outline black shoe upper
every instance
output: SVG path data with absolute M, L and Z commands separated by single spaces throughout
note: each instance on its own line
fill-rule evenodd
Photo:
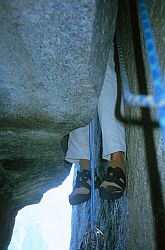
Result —
M 69 201 L 71 205 L 77 205 L 82 203 L 90 199 L 91 191 L 91 175 L 89 170 L 84 169 L 83 171 L 78 171 L 77 173 L 76 182 L 73 189 L 72 193 L 69 196 Z M 101 182 L 99 178 L 95 172 L 95 188 L 97 188 L 100 186 Z

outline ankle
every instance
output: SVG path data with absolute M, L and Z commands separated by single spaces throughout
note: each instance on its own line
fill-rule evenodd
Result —
M 80 171 L 82 172 L 84 170 L 90 170 L 90 161 L 86 159 L 80 159 Z
M 120 151 L 118 152 L 112 153 L 111 156 L 111 162 L 112 160 L 121 162 L 125 163 L 125 156 L 124 152 Z
M 122 170 L 123 170 L 124 174 L 126 173 L 125 164 L 124 162 L 116 160 L 111 160 L 110 165 L 110 167 L 114 168 L 118 167 L 119 168 Z

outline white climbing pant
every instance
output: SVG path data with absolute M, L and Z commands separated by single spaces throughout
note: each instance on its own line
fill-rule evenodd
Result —
M 111 69 L 109 65 L 107 65 L 107 68 L 104 81 L 99 99 L 98 106 L 98 111 L 102 134 L 103 146 L 102 158 L 110 161 L 110 155 L 115 152 L 121 151 L 125 153 L 126 152 L 125 137 L 125 130 L 122 124 L 116 119 L 115 114 L 115 110 L 117 95 L 117 82 L 116 75 L 115 71 Z M 89 126 L 87 125 L 86 127 L 82 127 L 75 130 L 70 133 L 68 143 L 68 148 L 65 159 L 70 162 L 75 164 L 79 163 L 79 159 L 90 159 L 89 150 Z M 121 99 L 121 113 L 124 114 L 123 101 Z

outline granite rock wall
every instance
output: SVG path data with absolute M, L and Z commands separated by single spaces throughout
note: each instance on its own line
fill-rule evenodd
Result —
M 111 16 L 104 15 L 108 1 L 103 2 L 91 0 L 80 1 L 76 0 L 63 1 L 43 0 L 28 1 L 16 0 L 8 1 L 0 1 L 0 125 L 0 250 L 6 250 L 11 238 L 16 214 L 23 207 L 30 204 L 38 203 L 42 197 L 43 193 L 49 189 L 60 185 L 69 173 L 70 166 L 64 162 L 65 151 L 63 147 L 66 143 L 68 133 L 78 127 L 88 124 L 94 115 L 105 72 L 108 55 L 112 43 L 108 43 L 115 27 L 110 25 L 112 21 Z M 112 6 L 115 6 L 115 1 L 112 1 Z
M 122 116 L 118 107 L 120 102 L 119 98 L 117 104 L 116 111 L 116 115 L 119 120 L 125 124 L 126 132 L 127 156 L 127 189 L 124 196 L 120 199 L 114 202 L 108 202 L 99 199 L 98 192 L 96 190 L 95 199 L 96 226 L 104 233 L 104 239 L 102 243 L 98 234 L 99 244 L 99 250 L 150 250 L 163 250 L 165 247 L 165 217 L 164 213 L 165 199 L 165 170 L 164 166 L 165 158 L 164 147 L 159 127 L 154 109 L 131 107 L 125 103 L 125 117 Z M 149 68 L 143 39 L 143 35 L 140 22 L 138 16 L 136 1 L 123 1 L 119 2 L 116 26 L 120 35 L 123 54 L 131 91 L 134 93 L 139 93 L 143 94 L 152 93 L 151 83 L 149 73 Z M 165 12 L 165 5 L 163 1 L 146 0 L 151 19 L 151 23 L 156 41 L 156 45 L 163 74 L 165 70 L 165 40 L 164 42 L 165 30 L 164 20 Z M 72 236 L 70 248 L 72 250 L 80 248 L 81 243 L 84 239 L 84 234 L 90 230 L 90 202 L 87 203 L 73 207 L 73 217 Z M 98 131 L 100 125 L 95 125 L 95 145 L 99 144 L 95 149 L 96 158 L 95 166 L 101 178 L 106 167 L 106 163 L 100 160 L 100 139 Z M 118 63 L 118 57 L 116 49 L 115 52 L 116 70 L 118 78 L 119 97 L 120 96 L 121 86 L 121 81 Z
M 32 1 L 8 0 L 0 2 L 0 125 L 0 250 L 6 250 L 11 238 L 17 212 L 23 207 L 30 204 L 38 203 L 46 191 L 61 184 L 69 173 L 70 167 L 64 160 L 66 146 L 67 134 L 74 129 L 87 124 L 93 118 L 104 77 L 109 52 L 112 48 L 116 24 L 121 36 L 121 43 L 126 67 L 131 90 L 135 93 L 147 93 L 152 91 L 145 49 L 142 39 L 141 25 L 137 16 L 136 1 L 120 1 L 112 0 L 58 1 L 46 0 Z M 164 241 L 165 225 L 164 221 L 165 185 L 165 177 L 163 144 L 154 110 L 129 107 L 125 104 L 125 116 L 124 118 L 116 108 L 116 116 L 125 124 L 126 130 L 127 156 L 127 180 L 128 186 L 125 194 L 120 200 L 113 202 L 100 201 L 96 190 L 96 225 L 104 232 L 104 239 L 101 250 L 164 249 Z M 164 26 L 165 6 L 164 1 L 146 0 L 148 7 L 155 38 L 162 71 L 164 72 L 165 64 L 164 56 L 165 44 L 165 30 Z M 75 250 L 79 248 L 85 232 L 89 229 L 90 220 L 89 202 L 73 208 L 72 235 L 70 250 Z M 101 178 L 107 163 L 100 161 L 100 149 L 101 141 L 98 121 L 95 117 L 95 154 L 96 168 Z M 117 59 L 117 54 L 115 54 L 119 93 L 120 91 L 120 77 Z M 118 11 L 117 23 L 116 21 L 117 7 Z

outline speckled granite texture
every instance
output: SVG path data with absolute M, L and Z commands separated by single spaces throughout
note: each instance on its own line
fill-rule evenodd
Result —
M 26 0 L 8 0 L 0 2 L 0 160 L 0 250 L 6 250 L 11 238 L 16 214 L 24 206 L 39 202 L 44 192 L 61 184 L 69 173 L 70 167 L 64 160 L 66 145 L 66 135 L 73 129 L 88 124 L 94 115 L 104 76 L 108 55 L 113 45 L 118 0 L 66 0 L 62 1 L 56 0 Z M 117 109 L 115 114 L 126 125 L 127 159 L 127 190 L 123 198 L 113 203 L 108 203 L 99 199 L 96 190 L 96 224 L 104 232 L 105 238 L 103 250 L 151 250 L 164 249 L 165 231 L 164 215 L 165 195 L 165 176 L 163 144 L 155 116 L 155 111 L 151 110 L 129 107 L 125 105 L 125 119 Z M 152 91 L 145 49 L 139 35 L 143 38 L 141 26 L 137 18 L 135 1 L 120 0 L 117 22 L 121 36 L 121 44 L 131 90 L 135 93 L 144 93 Z M 162 71 L 164 72 L 165 64 L 165 27 L 164 23 L 165 9 L 165 1 L 147 0 L 150 15 Z M 71 244 L 70 250 L 77 250 L 89 225 L 89 202 L 73 209 L 73 224 Z M 100 140 L 95 148 L 96 156 L 96 167 L 101 177 L 103 175 L 105 163 L 101 162 L 99 152 Z M 100 132 L 96 123 L 96 140 Z M 120 87 L 120 77 L 118 73 L 119 83 Z
M 109 202 L 103 201 L 98 198 L 98 193 L 96 190 L 96 224 L 103 232 L 105 236 L 104 247 L 100 247 L 99 250 L 163 250 L 165 247 L 165 212 L 164 208 L 165 204 L 165 170 L 164 166 L 165 158 L 164 147 L 155 115 L 155 110 L 150 110 L 143 108 L 129 107 L 125 103 L 125 117 L 122 117 L 118 109 L 115 111 L 118 119 L 125 123 L 126 131 L 127 155 L 127 189 L 123 198 L 115 202 Z M 121 38 L 121 44 L 123 52 L 124 60 L 129 80 L 130 88 L 133 92 L 142 94 L 151 93 L 152 89 L 149 74 L 149 70 L 140 23 L 137 16 L 136 1 L 127 1 L 123 0 L 119 2 L 119 11 L 117 21 Z M 161 67 L 163 74 L 165 71 L 165 23 L 165 5 L 164 1 L 159 1 L 150 0 L 146 1 L 151 19 L 151 23 L 156 41 L 156 45 Z M 73 220 L 72 237 L 70 250 L 78 249 L 83 238 L 84 233 L 89 230 L 90 222 L 89 216 L 90 206 L 89 202 L 73 208 Z M 99 161 L 99 157 L 97 154 L 96 166 L 99 170 L 101 176 L 104 171 L 104 165 Z M 117 65 L 116 67 L 118 74 L 118 83 L 120 88 L 120 77 Z M 117 62 L 117 54 L 116 56 L 116 64 Z
M 114 32 L 114 26 L 111 22 L 111 16 L 107 16 L 102 10 L 102 3 L 91 0 L 42 0 L 26 1 L 18 0 L 0 1 L 0 127 L 0 243 L 0 250 L 6 250 L 11 237 L 16 212 L 26 205 L 39 202 L 44 192 L 53 187 L 59 186 L 69 173 L 70 166 L 64 164 L 65 148 L 64 152 L 62 145 L 66 145 L 66 135 L 72 130 L 81 126 L 87 125 L 94 115 L 104 76 L 109 51 L 113 44 L 109 42 Z

